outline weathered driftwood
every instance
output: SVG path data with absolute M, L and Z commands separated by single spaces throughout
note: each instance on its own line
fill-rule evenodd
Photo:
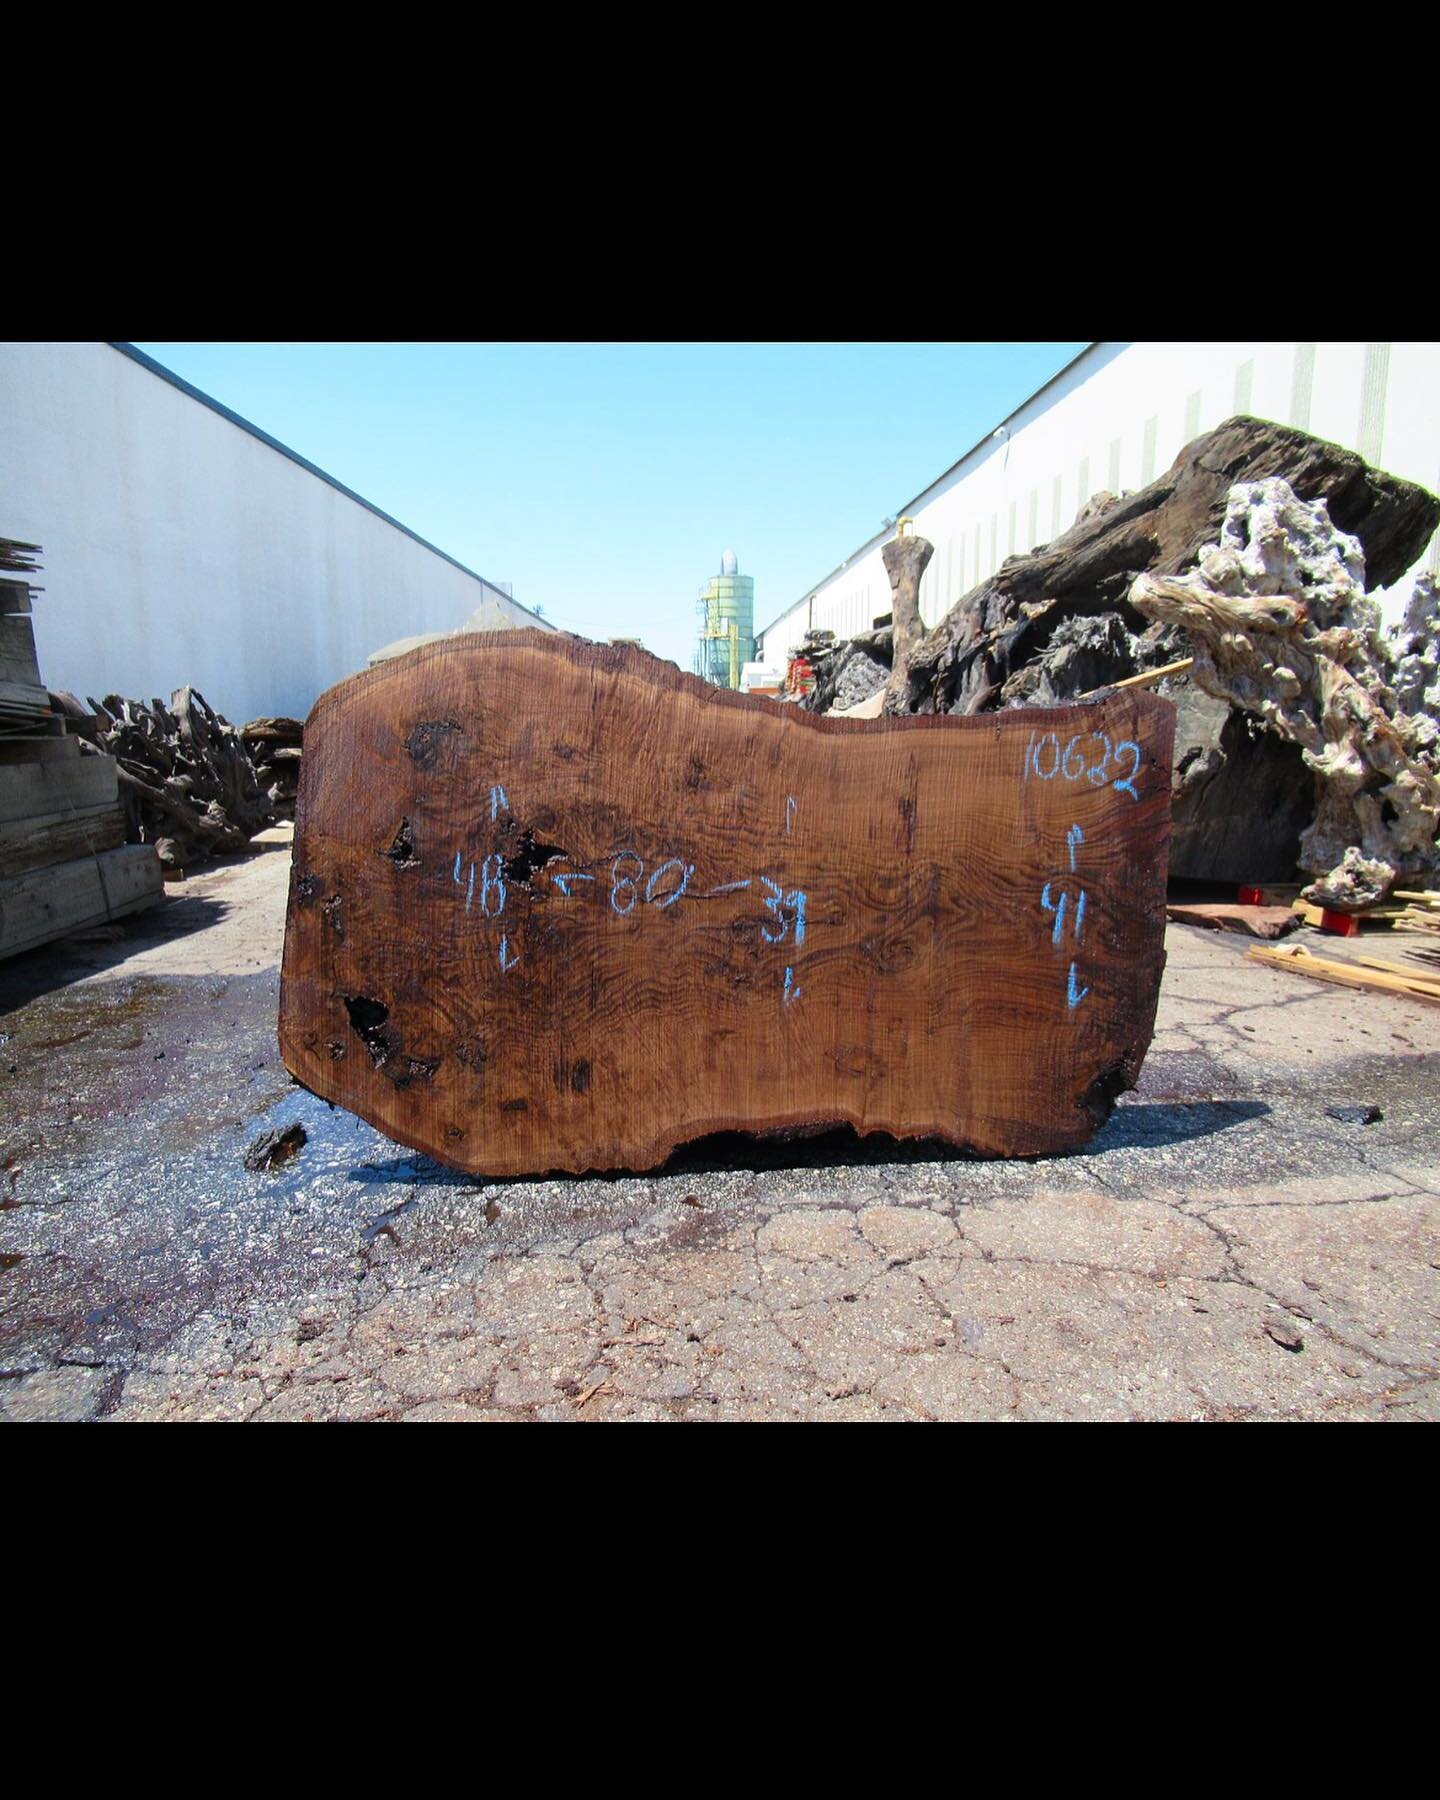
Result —
M 858 633 L 853 638 L 835 643 L 826 650 L 807 651 L 815 671 L 815 687 L 800 702 L 805 710 L 821 714 L 842 708 L 850 708 L 885 689 L 892 669 L 893 629 L 888 625 Z
M 1235 486 L 1216 542 L 1202 548 L 1197 569 L 1184 577 L 1140 576 L 1130 590 L 1129 601 L 1149 619 L 1183 628 L 1195 655 L 1193 676 L 1205 691 L 1259 717 L 1271 733 L 1296 744 L 1316 778 L 1316 816 L 1300 840 L 1300 867 L 1335 880 L 1315 897 L 1333 905 L 1369 905 L 1401 871 L 1421 873 L 1440 865 L 1435 839 L 1440 826 L 1440 729 L 1433 718 L 1400 712 L 1388 680 L 1394 670 L 1379 631 L 1379 605 L 1364 594 L 1365 568 L 1358 541 L 1334 530 L 1323 503 L 1305 505 L 1281 479 Z M 1357 886 L 1358 864 L 1341 864 L 1352 849 L 1389 871 L 1368 870 Z
M 1191 442 L 1164 475 L 1139 492 L 1083 509 L 1074 526 L 1046 547 L 1008 559 L 994 575 L 962 599 L 910 655 L 906 682 L 893 688 L 886 712 L 982 712 L 999 707 L 1006 682 L 1042 653 L 1060 626 L 1076 617 L 1116 612 L 1132 633 L 1144 632 L 1145 622 L 1126 601 L 1137 574 L 1176 575 L 1194 565 L 1203 546 L 1217 540 L 1231 486 L 1280 474 L 1302 500 L 1325 499 L 1335 525 L 1360 539 L 1371 587 L 1390 586 L 1418 559 L 1440 520 L 1440 501 L 1417 486 L 1371 468 L 1357 454 L 1281 425 L 1241 416 Z M 1157 640 L 1154 661 L 1189 652 Z
M 307 722 L 282 978 L 279 1042 L 288 1068 L 309 1088 L 445 1162 L 493 1175 L 654 1165 L 678 1145 L 716 1131 L 793 1132 L 847 1122 L 861 1131 L 940 1137 L 988 1155 L 1031 1155 L 1083 1144 L 1136 1076 L 1153 1027 L 1162 955 L 1173 708 L 1143 691 L 986 720 L 829 720 L 711 687 L 643 653 L 527 631 L 445 640 L 352 678 L 322 696 Z
M 893 665 L 886 689 L 885 710 L 894 710 L 893 699 L 905 688 L 910 660 L 923 635 L 918 598 L 921 578 L 933 555 L 934 545 L 923 537 L 908 535 L 894 538 L 884 545 L 882 555 L 892 590 L 892 625 Z
M 116 757 L 121 767 L 121 796 L 126 805 L 131 841 L 154 843 L 163 864 L 181 869 L 214 856 L 241 852 L 255 835 L 274 823 L 274 814 L 250 756 L 234 727 L 208 705 L 200 694 L 188 686 L 175 692 L 168 708 L 156 699 L 148 705 L 111 695 L 102 706 L 89 702 L 102 721 L 96 738 L 101 748 Z
M 271 811 L 276 819 L 293 819 L 303 735 L 303 722 L 289 718 L 265 717 L 251 721 L 242 726 L 239 734 L 255 765 L 259 784 L 265 790 Z

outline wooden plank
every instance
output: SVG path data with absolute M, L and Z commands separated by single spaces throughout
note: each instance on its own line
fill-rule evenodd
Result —
M 0 823 L 43 818 L 51 815 L 115 803 L 118 797 L 118 764 L 110 756 L 84 755 L 63 763 L 31 763 L 0 767 Z
M 0 880 L 0 958 L 7 957 L 84 928 L 109 921 L 152 904 L 163 892 L 160 865 L 152 845 L 133 845 Z
M 1171 676 L 1183 673 L 1193 667 L 1194 658 L 1186 657 L 1117 681 L 1108 686 L 1114 690 L 1154 685 Z M 1080 700 L 1096 697 L 1107 690 L 1103 687 L 1079 696 Z
M 1172 921 L 1204 928 L 1230 931 L 1266 939 L 1276 939 L 1297 928 L 1301 922 L 1290 906 L 1267 906 L 1232 903 L 1171 903 L 1166 906 L 1167 915 Z
M 62 734 L 31 737 L 8 736 L 0 737 L 0 765 L 49 764 L 60 764 L 79 759 L 81 754 L 78 737 Z
M 1400 976 L 1375 972 L 1351 964 L 1313 956 L 1302 949 L 1287 950 L 1256 947 L 1247 952 L 1247 958 L 1266 962 L 1271 966 L 1335 985 L 1392 993 L 1440 1004 L 1440 993 L 1426 986 L 1426 977 L 1421 974 Z
M 41 686 L 41 682 L 34 640 L 33 623 L 28 615 L 0 615 L 0 683 Z
M 52 711 L 47 716 L 29 717 L 21 721 L 0 718 L 0 738 L 14 740 L 19 738 L 62 737 L 66 735 L 66 720 Z
M 39 716 L 47 711 L 49 705 L 48 692 L 44 687 L 32 683 L 0 680 L 0 716 L 17 716 L 26 717 Z
M 678 1144 L 720 1130 L 788 1132 L 832 1124 L 954 1141 L 991 1155 L 1039 1154 L 1085 1143 L 1138 1072 L 1153 1029 L 1163 951 L 1173 707 L 1144 691 L 1109 696 L 1091 706 L 1009 711 L 986 718 L 828 719 L 708 686 L 642 652 L 525 631 L 448 638 L 355 676 L 322 696 L 306 725 L 282 980 L 280 1042 L 287 1066 L 310 1089 L 363 1115 L 396 1140 L 473 1171 L 501 1174 L 654 1165 Z
M 123 807 L 113 804 L 34 819 L 0 824 L 0 877 L 19 874 L 29 869 L 53 865 L 120 846 L 125 842 L 126 825 Z
M 1358 956 L 1356 961 L 1365 968 L 1382 971 L 1440 992 L 1440 974 L 1434 975 L 1425 970 L 1419 970 L 1388 960 Z

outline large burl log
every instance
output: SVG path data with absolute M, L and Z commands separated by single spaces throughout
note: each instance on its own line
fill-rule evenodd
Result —
M 989 1155 L 1032 1155 L 1084 1144 L 1137 1076 L 1152 1031 L 1161 971 L 1173 708 L 1136 690 L 1080 706 L 984 719 L 828 720 L 709 686 L 638 650 L 524 631 L 450 637 L 349 679 L 321 696 L 306 725 L 282 977 L 279 1044 L 299 1081 L 404 1143 L 478 1174 L 653 1166 L 677 1145 L 720 1130 L 792 1132 L 848 1122 L 860 1131 L 939 1137 Z
M 1419 558 L 1440 520 L 1440 502 L 1416 485 L 1373 469 L 1352 451 L 1277 424 L 1240 415 L 1188 444 L 1165 475 L 1135 494 L 1084 509 L 1072 528 L 1044 548 L 1007 559 L 998 572 L 961 600 L 912 652 L 904 681 L 892 680 L 886 713 L 981 712 L 998 707 L 1004 683 L 1042 652 L 1059 626 L 1075 617 L 1117 611 L 1131 632 L 1143 632 L 1146 622 L 1126 599 L 1131 583 L 1140 573 L 1174 576 L 1193 566 L 1202 547 L 1218 539 L 1231 486 L 1278 475 L 1304 500 L 1325 499 L 1333 524 L 1361 540 L 1370 588 L 1392 585 Z

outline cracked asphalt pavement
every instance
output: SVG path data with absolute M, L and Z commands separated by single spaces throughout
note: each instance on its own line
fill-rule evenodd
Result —
M 274 1031 L 289 855 L 280 832 L 256 854 L 191 880 L 112 942 L 51 947 L 0 965 L 0 1417 L 12 1420 L 1190 1419 L 1435 1419 L 1440 1408 L 1440 1007 L 1315 984 L 1244 960 L 1248 939 L 1171 925 L 1156 1037 L 1139 1083 L 1083 1155 L 992 1163 L 845 1133 L 785 1146 L 729 1139 L 698 1145 L 657 1174 L 491 1183 L 449 1172 L 293 1086 L 278 1059 Z M 255 1138 L 300 1122 L 308 1141 L 269 1173 L 244 1167 Z M 1324 947 L 1327 954 L 1400 954 L 1404 941 L 1395 936 Z

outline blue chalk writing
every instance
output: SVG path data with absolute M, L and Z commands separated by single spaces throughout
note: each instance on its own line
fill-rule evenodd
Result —
M 1067 832 L 1067 848 L 1069 856 L 1069 864 L 1071 872 L 1076 871 L 1075 852 L 1076 846 L 1084 841 L 1084 833 L 1078 825 L 1072 825 Z
M 469 865 L 469 875 L 466 899 L 466 912 L 470 910 L 474 895 L 475 881 L 475 866 L 473 860 Z
M 786 835 L 790 834 L 792 815 L 796 807 L 796 802 L 793 796 L 786 795 L 786 808 L 785 829 Z
M 804 943 L 806 894 L 798 889 L 787 893 L 769 877 L 762 874 L 759 879 L 769 892 L 765 902 L 766 908 L 774 914 L 780 925 L 780 931 L 773 933 L 762 925 L 762 935 L 768 943 L 782 942 L 793 921 L 795 942 L 798 948 Z
M 694 871 L 694 865 L 685 865 L 681 859 L 675 858 L 664 862 L 652 872 L 646 884 L 645 895 L 646 902 L 652 902 L 662 910 L 673 904 L 681 898 Z M 655 894 L 656 884 L 667 871 L 674 869 L 681 870 L 679 885 L 657 898 Z
M 1057 900 L 1051 898 L 1051 883 L 1046 883 L 1042 890 L 1041 901 L 1042 910 L 1055 915 L 1055 921 L 1052 933 L 1052 943 L 1058 946 L 1062 940 L 1066 909 L 1070 898 L 1067 890 L 1062 887 Z M 1073 933 L 1076 941 L 1080 941 L 1086 906 L 1086 893 L 1081 889 L 1074 907 Z
M 751 884 L 750 879 L 732 882 L 720 885 L 709 891 L 712 895 L 747 889 Z
M 485 859 L 482 865 L 482 885 L 481 890 L 482 912 L 487 917 L 498 917 L 504 910 L 507 897 L 507 890 L 503 875 L 503 860 L 499 853 L 495 853 Z M 490 903 L 498 896 L 495 905 Z
M 1076 965 L 1073 961 L 1069 967 L 1067 1000 L 1070 1008 L 1076 1007 L 1088 994 L 1089 990 L 1088 986 L 1077 991 L 1076 978 Z
M 499 951 L 499 965 L 502 973 L 506 973 L 518 963 L 518 956 L 508 957 L 508 936 L 502 935 Z
M 617 855 L 612 865 L 612 886 L 610 894 L 610 905 L 619 916 L 626 916 L 634 907 L 638 893 L 637 882 L 644 869 L 643 861 L 634 851 L 624 850 Z M 636 866 L 637 874 L 635 879 L 621 873 L 621 864 L 628 860 Z M 622 906 L 620 898 L 622 892 L 628 895 Z
M 504 806 L 508 813 L 510 805 L 503 786 L 497 784 L 493 786 L 490 793 L 491 813 L 492 822 L 497 819 L 500 807 Z
M 788 1004 L 799 998 L 802 991 L 799 986 L 794 984 L 792 967 L 787 966 L 784 973 L 784 1003 Z
M 1039 737 L 1032 732 L 1025 754 L 1024 776 L 1027 781 L 1032 772 L 1041 780 L 1051 780 L 1061 774 L 1068 782 L 1085 778 L 1093 785 L 1099 787 L 1106 784 L 1112 757 L 1118 761 L 1127 750 L 1133 759 L 1128 774 L 1114 780 L 1110 785 L 1138 800 L 1138 791 L 1134 785 L 1142 759 L 1138 744 L 1128 740 L 1114 746 L 1105 733 L 1076 734 L 1062 747 L 1057 733 L 1051 732 Z M 1097 761 L 1087 749 L 1091 742 L 1100 745 L 1103 749 Z M 1051 747 L 1050 765 L 1048 769 L 1042 766 L 1042 757 L 1047 745 Z
M 1055 923 L 1052 934 L 1052 943 L 1058 945 L 1062 937 L 1064 916 L 1069 895 L 1062 889 L 1058 902 L 1052 902 L 1050 895 L 1050 884 L 1046 883 L 1042 893 L 1041 900 L 1042 910 L 1055 913 Z
M 593 882 L 596 878 L 590 874 L 566 871 L 552 875 L 552 880 L 566 898 L 570 897 L 570 884 L 574 882 Z
M 460 881 L 460 872 L 462 859 L 461 854 L 458 850 L 455 857 L 453 876 L 454 882 L 458 885 Z

